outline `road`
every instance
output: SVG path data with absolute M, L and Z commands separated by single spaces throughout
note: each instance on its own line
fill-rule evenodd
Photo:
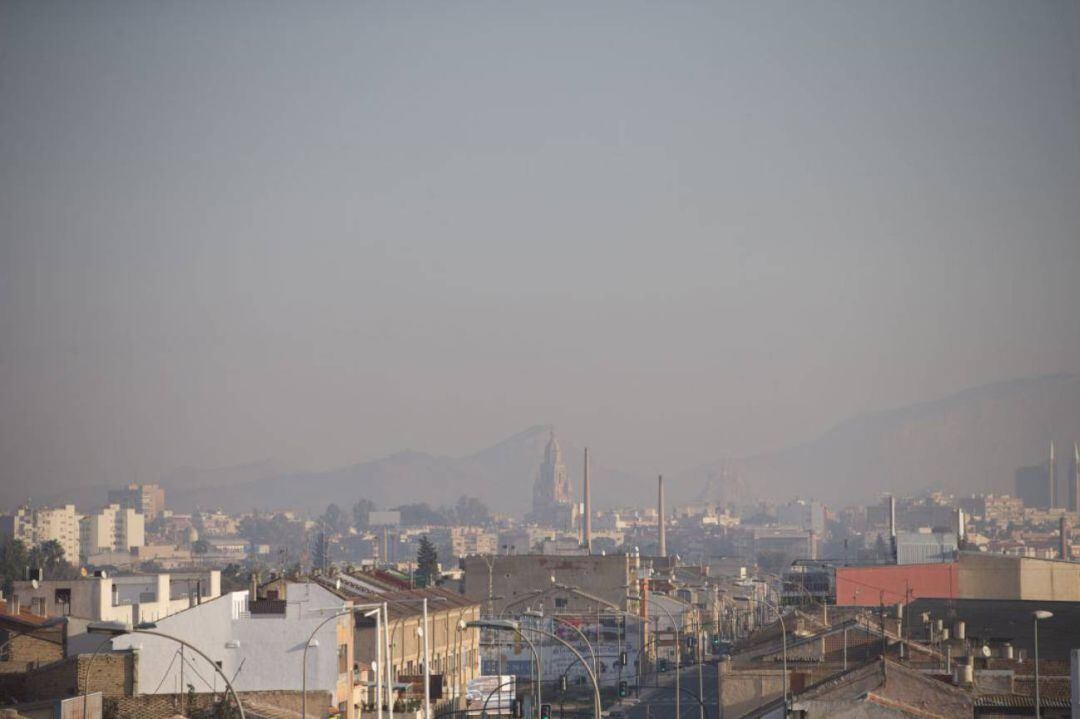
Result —
M 622 711 L 627 719 L 676 719 L 676 709 L 674 683 L 675 679 L 673 671 L 659 675 L 660 686 L 656 686 L 656 675 L 649 676 L 642 687 L 636 703 L 632 697 L 627 701 L 611 706 L 607 712 Z M 680 681 L 681 688 L 680 711 L 680 719 L 723 719 L 717 716 L 717 669 L 715 664 L 705 664 L 702 669 L 704 714 L 697 697 L 698 691 L 698 670 L 696 666 L 685 667 L 681 670 Z

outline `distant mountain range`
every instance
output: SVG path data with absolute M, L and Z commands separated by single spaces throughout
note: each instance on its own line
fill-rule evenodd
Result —
M 1061 374 L 1010 380 L 969 389 L 939 400 L 859 416 L 843 422 L 814 441 L 782 451 L 746 458 L 735 463 L 735 470 L 752 494 L 763 498 L 816 497 L 836 506 L 871 499 L 883 492 L 910 493 L 937 487 L 958 494 L 985 493 L 1014 493 L 1014 474 L 1017 467 L 1045 461 L 1051 440 L 1056 441 L 1059 477 L 1070 470 L 1072 459 L 1072 443 L 1080 439 L 1080 376 Z M 708 465 L 695 471 L 699 476 L 725 465 Z
M 493 446 L 464 457 L 445 457 L 409 450 L 367 462 L 319 473 L 268 472 L 269 463 L 201 473 L 190 469 L 165 481 L 170 505 L 185 509 L 223 507 L 231 510 L 292 508 L 321 511 L 332 501 L 346 508 L 362 497 L 370 499 L 383 508 L 410 502 L 426 502 L 432 506 L 451 505 L 463 494 L 480 497 L 494 510 L 522 514 L 531 507 L 532 487 L 552 429 L 549 425 L 537 425 L 503 440 Z M 599 490 L 636 484 L 630 475 L 591 461 L 589 476 Z M 579 492 L 583 473 L 583 451 L 570 442 L 559 439 L 572 485 Z
M 1059 472 L 1068 471 L 1073 440 L 1080 439 L 1080 376 L 1054 375 L 1012 380 L 973 388 L 935 401 L 858 416 L 841 423 L 816 440 L 777 452 L 714 462 L 672 475 L 668 483 L 670 503 L 704 500 L 743 503 L 756 499 L 817 498 L 834 505 L 868 501 L 884 491 L 914 492 L 924 488 L 940 488 L 959 493 L 1011 493 L 1015 468 L 1044 460 L 1051 438 L 1059 442 Z M 364 496 L 383 508 L 421 500 L 433 505 L 452 504 L 462 493 L 480 497 L 494 510 L 521 514 L 530 508 L 533 479 L 542 460 L 551 427 L 539 424 L 467 457 L 442 457 L 412 450 L 326 472 L 301 472 L 266 461 L 222 469 L 180 469 L 164 479 L 170 506 L 180 510 L 202 507 L 232 510 L 293 508 L 320 512 L 332 500 L 345 508 Z M 655 502 L 655 478 L 591 463 L 595 506 L 602 507 Z M 559 437 L 574 491 L 581 492 L 582 450 L 571 438 Z M 93 506 L 104 501 L 105 487 L 94 487 L 53 498 Z M 95 500 L 81 503 L 92 490 L 97 492 Z

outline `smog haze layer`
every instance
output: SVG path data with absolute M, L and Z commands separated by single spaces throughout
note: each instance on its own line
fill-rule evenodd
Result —
M 559 3 L 377 4 L 5 3 L 0 6 L 0 482 L 15 496 L 80 486 L 156 480 L 180 467 L 224 467 L 268 458 L 285 469 L 326 470 L 412 448 L 460 457 L 541 422 L 595 449 L 599 461 L 646 475 L 777 450 L 814 439 L 845 417 L 933 399 L 992 381 L 1080 370 L 1080 11 L 1074 2 L 850 2 L 830 3 Z

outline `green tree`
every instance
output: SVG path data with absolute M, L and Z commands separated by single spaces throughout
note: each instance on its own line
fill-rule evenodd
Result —
M 206 555 L 209 551 L 209 544 L 207 540 L 201 538 L 192 543 L 192 553 L 199 555 Z
M 376 509 L 374 502 L 369 499 L 360 499 L 354 505 L 352 509 L 353 521 L 353 526 L 358 530 L 362 531 L 367 529 L 369 525 L 369 514 Z
M 20 540 L 9 537 L 0 540 L 0 577 L 5 595 L 10 595 L 12 590 L 12 583 L 23 579 L 26 567 L 29 566 L 27 550 Z
M 348 531 L 350 524 L 348 515 L 335 503 L 330 503 L 321 518 L 327 530 L 333 533 L 343 533 Z
M 760 552 L 757 558 L 757 563 L 760 568 L 765 571 L 774 574 L 780 574 L 790 566 L 793 560 L 791 556 L 785 552 L 773 550 L 765 550 Z
M 490 519 L 489 509 L 483 501 L 475 497 L 463 495 L 458 500 L 454 509 L 454 515 L 458 524 L 473 525 L 484 525 L 488 523 Z
M 437 551 L 433 543 L 428 539 L 427 535 L 423 535 L 420 539 L 417 554 L 417 583 L 421 586 L 428 586 L 434 584 L 439 574 L 438 558 Z

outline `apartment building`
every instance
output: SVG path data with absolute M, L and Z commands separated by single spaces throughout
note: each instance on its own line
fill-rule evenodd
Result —
M 111 504 L 95 514 L 90 514 L 82 517 L 79 523 L 80 543 L 84 560 L 89 557 L 102 552 L 126 552 L 145 544 L 145 523 L 144 516 L 136 510 L 116 504 Z
M 122 508 L 131 509 L 143 515 L 147 521 L 153 521 L 165 508 L 165 494 L 164 489 L 155 484 L 131 484 L 122 489 L 110 490 L 107 495 L 109 504 L 116 504 Z
M 78 563 L 80 555 L 80 538 L 78 516 L 74 505 L 66 505 L 61 507 L 51 508 L 20 508 L 15 513 L 0 518 L 0 534 L 20 540 L 28 547 L 38 546 L 49 541 L 57 541 L 63 549 L 65 559 L 72 564 Z
M 449 537 L 452 556 L 460 557 L 476 555 L 494 554 L 498 553 L 499 536 L 493 532 L 486 531 L 478 527 L 451 527 Z

